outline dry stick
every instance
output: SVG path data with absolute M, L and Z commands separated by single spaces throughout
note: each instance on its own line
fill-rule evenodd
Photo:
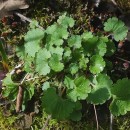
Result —
M 29 18 L 28 18 L 25 16 L 17 12 L 15 12 L 15 16 L 16 15 L 22 19 L 29 22 L 30 23 L 34 22 Z M 35 26 L 39 28 L 42 30 L 44 30 L 44 28 L 42 26 L 38 25 Z
M 118 4 L 114 1 L 116 0 L 111 0 L 114 5 L 116 5 Z
M 16 108 L 15 109 L 17 114 L 19 111 L 20 111 L 22 102 L 23 100 L 23 93 L 24 91 L 22 86 L 20 84 L 19 88 L 16 100 Z
M 115 57 L 120 60 L 121 60 L 130 64 L 130 61 L 124 59 L 119 57 Z
M 28 73 L 27 73 L 22 80 L 19 86 L 19 88 L 16 101 L 16 109 L 15 107 L 17 113 L 18 112 L 19 112 L 21 107 L 23 96 L 24 91 L 22 85 L 28 75 Z
M 97 130 L 99 130 L 99 125 L 98 121 L 96 108 L 94 104 L 93 106 L 94 106 L 95 118 L 96 118 Z

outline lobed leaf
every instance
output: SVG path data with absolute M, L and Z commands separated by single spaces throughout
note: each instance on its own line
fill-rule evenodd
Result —
M 126 101 L 114 99 L 111 103 L 109 108 L 111 113 L 115 116 L 125 115 L 129 110 L 130 112 L 130 100 L 126 100 Z
M 93 36 L 92 32 L 86 32 L 82 34 L 81 37 L 83 40 L 83 41 L 87 41 L 88 39 L 93 38 Z
M 99 55 L 93 55 L 90 60 L 90 65 L 89 69 L 91 73 L 96 74 L 97 74 L 103 71 L 103 70 L 105 66 L 105 62 L 101 56 Z
M 110 32 L 114 35 L 114 39 L 117 41 L 124 40 L 124 38 L 126 38 L 128 30 L 128 29 L 121 20 L 119 20 L 115 17 L 111 17 L 113 18 L 109 18 L 107 21 L 107 22 L 104 23 L 104 29 L 106 32 Z
M 4 79 L 2 83 L 3 85 L 4 87 L 5 85 L 5 89 L 3 89 L 2 94 L 4 97 L 8 97 L 10 100 L 15 100 L 17 95 L 18 89 L 18 83 L 14 83 L 12 80 L 11 75 L 9 72 Z
M 48 114 L 51 114 L 53 118 L 55 118 L 59 120 L 65 120 L 63 119 L 69 118 L 70 114 L 72 113 L 74 108 L 75 108 L 75 103 L 72 102 L 68 99 L 64 99 L 60 97 L 56 94 L 56 90 L 53 88 L 48 88 L 44 93 L 43 97 L 42 98 L 42 105 L 45 110 Z
M 50 59 L 49 61 L 49 65 L 52 70 L 56 72 L 59 72 L 63 70 L 64 66 L 64 64 L 60 62 L 60 59 L 58 55 L 57 54 L 53 54 Z
M 48 60 L 51 56 L 50 52 L 48 51 L 44 48 L 45 49 L 40 49 L 36 56 L 36 60 L 35 58 L 36 62 L 36 70 L 35 68 L 36 72 L 37 72 L 41 75 L 48 75 L 46 74 L 50 73 L 50 68 L 48 64 Z
M 73 27 L 75 22 L 73 19 L 74 18 L 68 17 L 67 18 L 66 14 L 65 12 L 62 16 L 61 15 L 57 21 L 59 24 L 66 28 L 69 27 Z
M 112 87 L 111 92 L 117 99 L 124 100 L 130 100 L 130 80 L 126 78 L 123 78 L 121 81 L 120 79 L 114 84 L 113 85 L 113 89 Z
M 112 80 L 111 82 L 110 77 L 104 74 L 100 74 L 95 78 L 94 83 L 94 85 L 92 87 L 91 93 L 88 94 L 87 101 L 91 103 L 96 105 L 105 103 L 109 98 L 110 100 L 111 95 L 111 91 L 110 90 L 112 86 Z
M 78 35 L 73 35 L 68 39 L 68 43 L 69 47 L 80 48 L 81 46 L 81 37 Z
M 30 29 L 32 30 L 28 31 L 24 38 L 25 40 L 25 44 L 24 45 L 25 49 L 25 53 L 26 53 L 30 56 L 35 57 L 36 51 L 37 53 L 40 49 L 40 43 L 44 36 L 44 31 L 38 28 L 34 29 Z
M 72 90 L 72 87 L 72 86 L 69 85 L 71 88 L 68 89 L 67 94 L 67 95 L 72 101 L 76 102 L 78 100 L 82 100 L 86 99 L 86 98 L 91 91 L 90 83 L 88 79 L 87 80 L 84 76 L 80 76 L 82 77 L 79 77 L 74 80 L 74 84 L 70 84 L 73 85 L 74 85 Z M 70 83 L 73 81 L 69 82 Z

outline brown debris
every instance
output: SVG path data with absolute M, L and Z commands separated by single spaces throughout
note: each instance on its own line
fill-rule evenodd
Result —
M 29 7 L 29 6 L 26 2 L 26 0 L 0 0 L 0 18 L 4 17 L 5 16 L 11 15 L 12 14 L 14 10 L 23 9 L 25 9 Z

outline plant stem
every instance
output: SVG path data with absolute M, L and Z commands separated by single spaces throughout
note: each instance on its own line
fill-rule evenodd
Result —
M 29 23 L 34 22 L 29 18 L 28 18 L 25 16 L 17 12 L 15 12 L 15 16 L 16 15 L 22 19 L 29 22 Z M 39 28 L 42 30 L 44 30 L 44 28 L 42 26 L 38 25 L 35 26 Z
M 113 130 L 113 126 L 112 128 L 113 124 L 113 116 L 110 112 L 110 130 Z
M 121 60 L 130 64 L 130 61 L 124 59 L 119 57 L 115 57 L 120 60 Z
M 94 109 L 95 115 L 96 120 L 97 130 L 99 130 L 99 125 L 98 120 L 97 113 L 95 105 L 93 105 Z

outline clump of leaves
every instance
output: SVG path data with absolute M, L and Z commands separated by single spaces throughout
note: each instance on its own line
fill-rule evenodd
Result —
M 110 109 L 113 115 L 125 114 L 129 109 L 128 105 L 126 109 L 123 105 L 130 104 L 123 93 L 124 93 L 130 84 L 128 78 L 127 80 L 128 84 L 125 85 L 125 89 L 122 89 L 126 80 L 125 78 L 118 82 L 114 84 L 107 73 L 106 64 L 106 59 L 113 55 L 115 51 L 115 47 L 112 40 L 103 35 L 98 36 L 91 33 L 87 31 L 80 35 L 71 33 L 71 29 L 74 25 L 75 21 L 70 17 L 66 16 L 64 13 L 55 23 L 43 30 L 40 29 L 31 25 L 30 30 L 26 33 L 24 38 L 25 42 L 22 46 L 18 46 L 16 50 L 17 55 L 24 63 L 24 71 L 33 75 L 36 75 L 42 79 L 41 86 L 41 94 L 42 108 L 49 114 L 54 118 L 61 120 L 70 119 L 75 121 L 79 121 L 82 116 L 81 112 L 82 106 L 80 102 L 81 100 L 85 100 L 89 103 L 97 105 L 104 103 L 112 97 L 113 100 L 110 106 Z M 123 23 L 116 18 L 112 18 L 107 21 L 104 25 L 106 31 L 114 33 L 114 37 L 116 41 L 122 40 L 126 37 L 127 30 Z M 10 75 L 7 75 L 3 82 L 6 87 L 3 91 L 4 96 L 10 98 L 14 100 L 16 99 L 16 94 L 18 91 L 15 83 L 11 81 Z M 24 99 L 24 101 L 30 100 L 34 93 L 30 89 L 32 88 L 27 86 L 30 83 L 26 83 L 24 87 L 28 90 Z M 35 80 L 32 82 L 36 83 L 39 81 Z M 16 90 L 14 94 L 12 90 Z M 122 36 L 122 30 L 124 31 Z M 127 90 L 127 96 L 129 93 Z M 9 77 L 9 81 L 7 80 Z

